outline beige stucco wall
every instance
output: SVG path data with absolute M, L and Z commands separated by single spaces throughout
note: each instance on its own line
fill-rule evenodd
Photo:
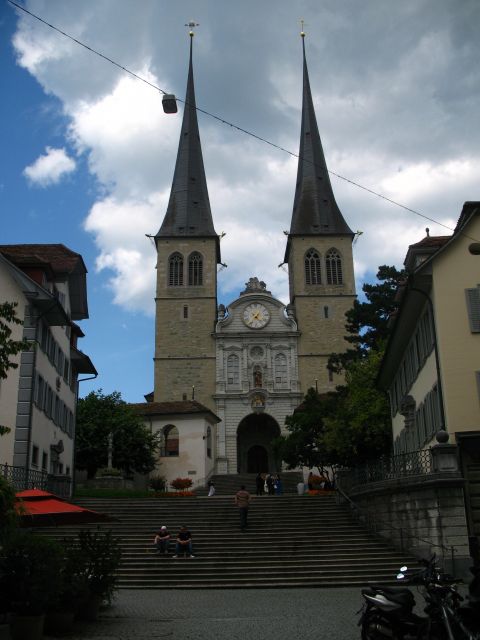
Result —
M 480 404 L 475 372 L 480 370 L 480 333 L 471 333 L 468 318 L 465 289 L 477 287 L 480 283 L 480 257 L 469 253 L 468 248 L 474 238 L 480 237 L 480 219 L 477 215 L 463 232 L 470 237 L 461 234 L 434 262 L 433 277 L 433 297 L 435 305 L 437 331 L 447 427 L 450 433 L 464 431 L 480 429 Z
M 9 368 L 7 379 L 0 381 L 0 424 L 11 429 L 10 433 L 0 438 L 0 464 L 12 464 L 15 430 L 18 392 L 19 372 L 19 367 L 15 369 Z M 25 298 L 15 282 L 11 277 L 9 273 L 0 268 L 0 289 L 2 302 L 17 302 L 18 306 L 16 310 L 17 317 L 23 320 L 25 312 Z M 18 340 L 22 339 L 23 327 L 19 325 L 11 325 L 12 332 L 11 339 Z M 9 359 L 17 365 L 20 365 L 20 353 L 16 356 Z
M 159 457 L 157 466 L 151 475 L 159 474 L 165 477 L 169 482 L 178 477 L 192 479 L 193 486 L 204 485 L 213 470 L 215 457 L 216 430 L 215 425 L 211 424 L 212 446 L 211 458 L 207 457 L 207 430 L 210 423 L 203 417 L 177 415 L 175 416 L 146 418 L 145 423 L 152 432 L 156 433 L 168 425 L 173 425 L 178 428 L 179 438 L 179 456 L 173 456 Z

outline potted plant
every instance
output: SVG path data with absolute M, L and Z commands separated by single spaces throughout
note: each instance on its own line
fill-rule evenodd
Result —
M 41 638 L 43 633 L 44 618 L 48 603 L 55 597 L 60 587 L 59 577 L 62 565 L 62 553 L 61 546 L 54 541 L 44 537 L 38 537 L 28 532 L 15 532 L 4 542 L 0 557 L 0 594 L 11 612 L 10 632 L 12 640 L 36 640 Z
M 82 605 L 79 616 L 84 619 L 91 620 L 96 618 L 100 605 L 105 601 L 110 604 L 116 587 L 117 573 L 121 558 L 120 539 L 113 536 L 110 530 L 105 532 L 85 530 L 81 530 L 79 534 L 78 545 L 85 562 L 84 574 L 88 590 L 88 596 Z
M 62 542 L 63 562 L 60 575 L 60 587 L 49 603 L 45 620 L 45 631 L 52 635 L 66 635 L 72 630 L 75 616 L 80 606 L 87 598 L 89 593 L 86 572 L 86 560 L 79 545 L 74 541 L 66 539 Z

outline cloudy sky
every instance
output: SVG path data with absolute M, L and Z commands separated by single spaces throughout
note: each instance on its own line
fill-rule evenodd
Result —
M 432 235 L 446 235 L 454 225 L 464 201 L 480 199 L 480 39 L 480 3 L 476 0 L 249 0 L 234 3 L 211 0 L 81 0 L 27 0 L 21 6 L 163 89 L 184 99 L 189 43 L 187 21 L 199 22 L 194 41 L 194 66 L 197 106 L 297 154 L 299 142 L 302 75 L 300 19 L 305 19 L 307 58 L 318 123 L 329 169 L 437 221 L 432 223 L 332 175 L 332 185 L 339 205 L 352 230 L 363 232 L 355 246 L 357 289 L 374 278 L 378 264 L 401 265 L 408 245 L 424 237 L 427 225 Z M 153 387 L 155 251 L 146 234 L 157 233 L 165 212 L 172 179 L 182 114 L 164 115 L 160 92 L 113 66 L 5 1 L 0 0 L 0 141 L 0 197 L 1 243 L 62 243 L 82 254 L 87 265 L 90 319 L 81 324 L 86 335 L 80 347 L 90 355 L 100 374 L 98 380 L 82 384 L 82 394 L 94 389 L 119 390 L 127 401 L 140 401 Z M 277 265 L 282 262 L 293 203 L 297 162 L 293 157 L 200 113 L 199 122 L 211 205 L 217 233 L 222 233 L 222 259 L 229 265 L 219 273 L 219 303 L 235 299 L 250 276 L 259 276 L 282 301 L 288 297 L 287 273 Z

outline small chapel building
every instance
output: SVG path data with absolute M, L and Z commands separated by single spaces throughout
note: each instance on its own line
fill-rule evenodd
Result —
M 221 264 L 220 239 L 215 230 L 209 199 L 196 111 L 192 57 L 192 33 L 185 107 L 176 163 L 167 211 L 155 239 L 157 254 L 157 275 L 154 374 L 154 391 L 146 396 L 147 402 L 135 405 L 149 427 L 161 433 L 162 441 L 158 472 L 170 480 L 177 477 L 191 477 L 195 485 L 203 485 L 212 474 L 254 473 L 281 470 L 282 461 L 275 458 L 271 440 L 284 432 L 285 418 L 294 411 L 309 388 L 314 387 L 321 393 L 333 390 L 340 381 L 326 368 L 330 353 L 345 351 L 345 313 L 354 304 L 355 294 L 352 242 L 354 237 L 335 200 L 320 139 L 312 98 L 302 33 L 303 59 L 303 96 L 299 160 L 291 223 L 283 260 L 289 271 L 289 305 L 274 298 L 258 274 L 246 274 L 245 290 L 227 306 L 217 304 L 217 265 Z

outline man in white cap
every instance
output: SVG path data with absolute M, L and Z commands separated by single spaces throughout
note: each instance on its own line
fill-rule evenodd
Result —
M 168 555 L 168 548 L 169 542 L 171 535 L 165 525 L 163 525 L 160 530 L 156 534 L 154 540 L 154 544 L 156 548 L 157 553 Z

